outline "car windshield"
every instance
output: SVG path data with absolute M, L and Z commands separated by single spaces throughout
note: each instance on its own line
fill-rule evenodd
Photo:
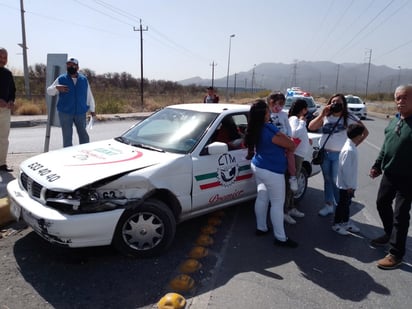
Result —
M 286 100 L 285 104 L 285 108 L 289 108 L 288 109 L 291 107 L 292 103 L 298 99 L 302 99 L 306 101 L 308 105 L 308 108 L 315 108 L 316 106 L 315 102 L 314 102 L 313 98 L 309 97 L 287 97 Z
M 188 153 L 192 151 L 215 118 L 219 115 L 212 113 L 189 110 L 169 108 L 166 108 L 159 111 L 130 129 L 116 140 L 139 147 L 150 149 L 157 151 L 162 151 L 176 153 Z
M 362 102 L 359 98 L 355 97 L 346 97 L 346 99 L 347 103 L 354 104 L 362 104 Z

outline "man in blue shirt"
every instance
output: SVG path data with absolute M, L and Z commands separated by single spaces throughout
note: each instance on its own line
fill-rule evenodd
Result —
M 89 142 L 89 136 L 86 130 L 86 114 L 89 110 L 93 118 L 95 115 L 95 102 L 86 76 L 78 72 L 79 68 L 79 64 L 78 60 L 74 58 L 69 58 L 66 63 L 67 69 L 67 73 L 61 75 L 54 81 L 52 85 L 47 88 L 47 93 L 52 96 L 59 94 L 57 109 L 62 130 L 63 142 L 63 147 L 67 147 L 72 146 L 73 124 L 75 125 L 78 135 L 80 144 L 87 143 Z

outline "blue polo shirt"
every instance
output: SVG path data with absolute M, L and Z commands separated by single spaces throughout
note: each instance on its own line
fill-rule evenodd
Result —
M 276 173 L 283 174 L 285 173 L 287 166 L 287 160 L 285 152 L 285 149 L 273 143 L 272 140 L 273 136 L 277 134 L 279 130 L 276 126 L 271 123 L 266 123 L 263 128 L 261 132 L 260 140 L 256 146 L 256 153 L 252 160 L 252 162 L 256 167 L 269 170 Z

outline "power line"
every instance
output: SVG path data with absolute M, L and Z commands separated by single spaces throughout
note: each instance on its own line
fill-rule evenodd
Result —
M 345 44 L 343 45 L 331 59 L 335 58 L 338 54 L 342 53 L 343 50 L 347 49 L 350 44 L 351 43 L 355 40 L 358 35 L 359 35 L 378 17 L 394 2 L 394 0 L 390 0 L 392 1 L 389 3 L 382 9 L 361 29 Z

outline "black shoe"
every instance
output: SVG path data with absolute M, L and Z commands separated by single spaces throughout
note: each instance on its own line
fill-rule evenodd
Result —
M 6 164 L 0 166 L 0 171 L 11 172 L 13 172 L 13 169 L 8 167 Z
M 264 231 L 257 229 L 256 228 L 256 233 L 255 231 L 256 236 L 262 236 L 267 234 L 271 231 L 270 230 Z
M 281 241 L 275 238 L 274 244 L 278 246 L 293 248 L 296 248 L 298 245 L 298 243 L 294 241 L 289 238 L 288 237 L 286 241 Z
M 386 234 L 382 236 L 381 236 L 370 241 L 370 244 L 375 247 L 379 247 L 384 246 L 389 243 L 390 237 Z

